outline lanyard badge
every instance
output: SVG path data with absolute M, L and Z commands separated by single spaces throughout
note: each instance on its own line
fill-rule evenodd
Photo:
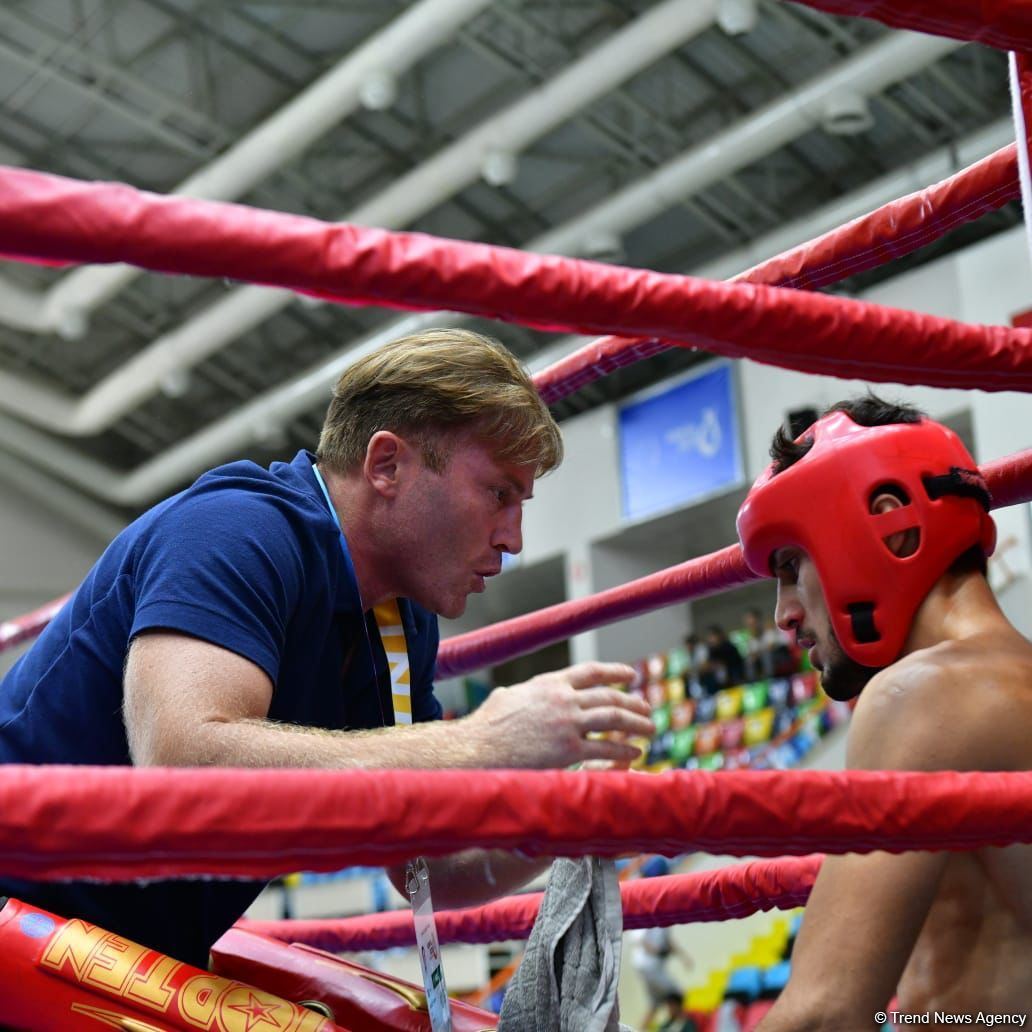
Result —
M 429 871 L 424 858 L 420 857 L 406 867 L 406 888 L 412 905 L 416 936 L 424 987 L 426 993 L 432 1032 L 452 1032 L 451 1014 L 433 911 L 429 882 Z
M 395 725 L 412 723 L 412 712 L 410 678 L 410 659 L 398 599 L 390 599 L 372 608 L 373 615 L 388 664 L 391 696 Z M 344 533 L 325 482 L 317 466 L 313 464 L 312 469 L 332 517 L 340 532 L 340 543 L 346 562 L 350 565 Z M 371 664 L 375 673 L 377 666 L 367 628 L 367 643 Z

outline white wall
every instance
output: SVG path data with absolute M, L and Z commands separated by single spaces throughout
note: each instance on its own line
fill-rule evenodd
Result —
M 625 661 L 668 649 L 681 641 L 690 626 L 685 604 L 655 610 L 638 617 L 630 618 L 614 623 L 595 633 L 595 658 L 610 661 Z M 598 544 L 591 551 L 592 584 L 596 592 L 619 586 L 671 565 L 672 560 L 662 548 L 634 546 L 622 547 L 618 544 Z
M 539 480 L 535 487 L 535 497 L 525 507 L 523 564 L 530 564 L 541 558 L 578 547 L 585 542 L 601 539 L 621 525 L 621 507 L 616 426 L 616 407 L 606 405 L 564 422 L 562 426 L 566 457 L 559 470 Z

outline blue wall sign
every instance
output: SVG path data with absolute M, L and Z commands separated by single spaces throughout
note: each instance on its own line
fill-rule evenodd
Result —
M 717 368 L 619 410 L 620 457 L 623 516 L 633 519 L 687 505 L 718 491 L 738 485 L 743 480 L 740 443 L 731 364 L 721 364 Z

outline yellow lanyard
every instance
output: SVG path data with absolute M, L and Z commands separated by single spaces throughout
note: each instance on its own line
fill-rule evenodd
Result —
M 397 599 L 392 599 L 374 607 L 373 612 L 387 659 L 391 686 L 395 725 L 412 723 L 412 714 L 410 680 L 410 665 L 403 625 Z M 349 566 L 350 558 L 346 545 L 343 530 L 325 482 L 317 466 L 313 463 L 312 470 L 332 517 L 340 532 L 342 550 Z M 375 659 L 370 653 L 370 660 L 376 673 Z
M 373 612 L 388 663 L 395 725 L 412 723 L 409 655 L 400 612 L 397 600 L 391 599 L 374 607 Z

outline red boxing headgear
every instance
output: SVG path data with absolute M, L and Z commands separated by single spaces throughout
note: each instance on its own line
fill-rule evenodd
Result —
M 770 577 L 772 555 L 783 547 L 797 547 L 806 552 L 816 567 L 834 630 L 846 654 L 864 666 L 885 667 L 899 657 L 918 606 L 957 557 L 977 543 L 988 557 L 995 547 L 996 527 L 979 497 L 989 494 L 970 454 L 954 432 L 931 420 L 866 427 L 855 424 L 845 412 L 832 412 L 820 419 L 800 439 L 814 438 L 813 446 L 799 461 L 776 475 L 770 466 L 757 480 L 738 513 L 737 528 L 748 566 L 757 574 Z M 878 516 L 870 513 L 870 503 L 883 486 L 903 492 L 909 503 Z M 920 533 L 916 551 L 904 557 L 896 556 L 885 543 L 888 536 L 914 528 Z

